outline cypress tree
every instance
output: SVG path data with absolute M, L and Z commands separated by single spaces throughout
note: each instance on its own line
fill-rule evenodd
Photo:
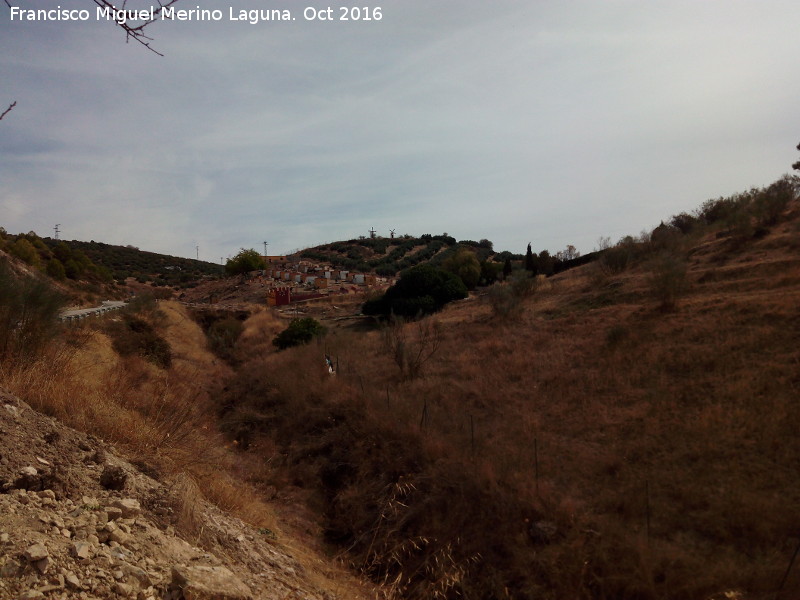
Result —
M 531 247 L 530 243 L 527 245 L 527 249 L 525 259 L 525 269 L 531 273 L 531 275 L 536 275 L 537 271 L 535 259 Z

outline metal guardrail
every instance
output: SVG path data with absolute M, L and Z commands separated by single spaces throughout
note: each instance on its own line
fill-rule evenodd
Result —
M 119 310 L 125 307 L 126 303 L 118 302 L 120 303 L 106 304 L 102 305 L 102 306 L 89 309 L 82 309 L 70 311 L 66 311 L 57 318 L 61 322 L 70 323 L 74 323 L 84 319 L 102 316 L 107 313 Z

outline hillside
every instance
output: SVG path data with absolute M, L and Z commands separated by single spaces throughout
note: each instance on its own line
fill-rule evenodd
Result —
M 122 282 L 129 277 L 135 279 L 140 283 L 151 282 L 156 285 L 165 286 L 186 287 L 205 277 L 219 278 L 223 269 L 219 264 L 144 251 L 134 247 L 113 245 L 93 241 L 87 242 L 72 240 L 64 242 L 71 248 L 81 250 L 95 263 L 109 270 L 115 280 Z M 46 238 L 47 245 L 53 245 L 54 241 Z
M 781 182 L 773 187 L 706 203 L 695 216 L 679 215 L 644 238 L 629 238 L 608 249 L 602 259 L 540 281 L 535 288 L 516 294 L 513 283 L 499 285 L 425 319 L 363 334 L 334 329 L 317 344 L 277 353 L 242 344 L 239 350 L 250 359 L 219 398 L 223 429 L 256 459 L 277 487 L 299 488 L 322 516 L 327 541 L 348 551 L 352 566 L 406 598 L 794 598 L 800 594 L 800 572 L 791 563 L 800 535 L 795 508 L 800 500 L 796 474 L 800 459 L 797 399 L 800 327 L 800 206 Z M 334 378 L 324 369 L 323 354 L 333 356 L 340 370 Z M 768 210 L 777 196 L 780 211 Z
M 60 518 L 73 536 L 68 517 L 85 495 L 105 508 L 134 495 L 150 511 L 143 491 L 162 486 L 164 496 L 177 493 L 170 522 L 154 511 L 143 514 L 140 534 L 162 530 L 168 547 L 173 535 L 207 554 L 165 557 L 142 543 L 136 559 L 153 583 L 140 590 L 163 598 L 178 593 L 170 565 L 184 561 L 224 566 L 256 597 L 269 597 L 257 571 L 266 559 L 251 557 L 279 550 L 301 577 L 291 581 L 307 597 L 465 598 L 786 600 L 800 596 L 800 569 L 793 560 L 800 541 L 798 468 L 800 461 L 798 390 L 800 383 L 800 205 L 797 179 L 786 178 L 768 187 L 706 202 L 693 214 L 676 215 L 651 232 L 609 244 L 588 263 L 549 276 L 530 277 L 523 271 L 417 320 L 353 321 L 361 298 L 316 299 L 301 309 L 323 321 L 328 332 L 308 344 L 278 352 L 272 341 L 293 315 L 244 302 L 260 289 L 232 280 L 202 284 L 237 306 L 193 313 L 180 303 L 137 300 L 122 315 L 54 333 L 36 356 L 30 344 L 11 344 L 0 374 L 0 384 L 22 400 L 6 397 L 9 407 L 33 408 L 85 433 L 58 430 L 66 445 L 29 436 L 3 437 L 0 464 L 7 489 L 18 488 L 5 503 L 24 518 Z M 7 589 L 65 593 L 70 569 L 88 588 L 113 589 L 104 564 L 79 577 L 64 534 L 33 525 L 0 541 L 0 567 L 10 574 Z M 97 468 L 77 465 L 109 443 L 121 454 L 108 458 L 132 476 L 131 490 L 117 494 L 97 488 Z M 21 466 L 62 462 L 67 474 L 47 481 L 55 497 L 18 478 Z M 60 572 L 42 573 L 25 552 L 40 533 Z M 231 528 L 256 545 L 246 557 L 225 542 Z M 368 594 L 327 556 L 335 556 L 375 587 Z M 96 534 L 100 556 L 116 548 Z M 4 332 L 15 342 L 27 325 Z M 265 577 L 286 581 L 280 567 Z M 414 239 L 406 250 L 430 248 Z

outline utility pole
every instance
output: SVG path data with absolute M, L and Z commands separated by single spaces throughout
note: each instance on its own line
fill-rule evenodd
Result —
M 264 253 L 265 261 L 266 261 L 268 256 L 267 252 L 268 242 L 266 241 L 263 242 L 264 246 Z
M 198 261 L 199 259 L 199 246 L 196 246 L 196 257 Z
M 55 234 L 55 240 L 58 240 L 59 238 L 59 230 L 60 224 L 56 224 L 54 228 Z

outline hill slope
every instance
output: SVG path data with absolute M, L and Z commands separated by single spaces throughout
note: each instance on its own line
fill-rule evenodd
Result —
M 512 284 L 452 306 L 427 319 L 361 335 L 339 332 L 313 346 L 252 358 L 220 397 L 224 428 L 245 447 L 271 448 L 264 468 L 276 482 L 287 479 L 312 494 L 312 502 L 324 515 L 328 540 L 348 549 L 354 566 L 409 598 L 741 598 L 796 597 L 800 592 L 800 572 L 786 570 L 800 537 L 795 508 L 800 501 L 797 389 L 800 384 L 800 211 L 796 200 L 770 225 L 733 219 L 680 237 L 667 227 L 646 240 L 624 241 L 614 252 L 627 254 L 622 267 L 614 256 L 543 280 L 533 295 L 512 296 L 520 311 L 501 311 Z M 323 353 L 335 357 L 340 370 L 335 378 L 324 370 Z M 421 355 L 424 360 L 413 374 L 408 363 Z

